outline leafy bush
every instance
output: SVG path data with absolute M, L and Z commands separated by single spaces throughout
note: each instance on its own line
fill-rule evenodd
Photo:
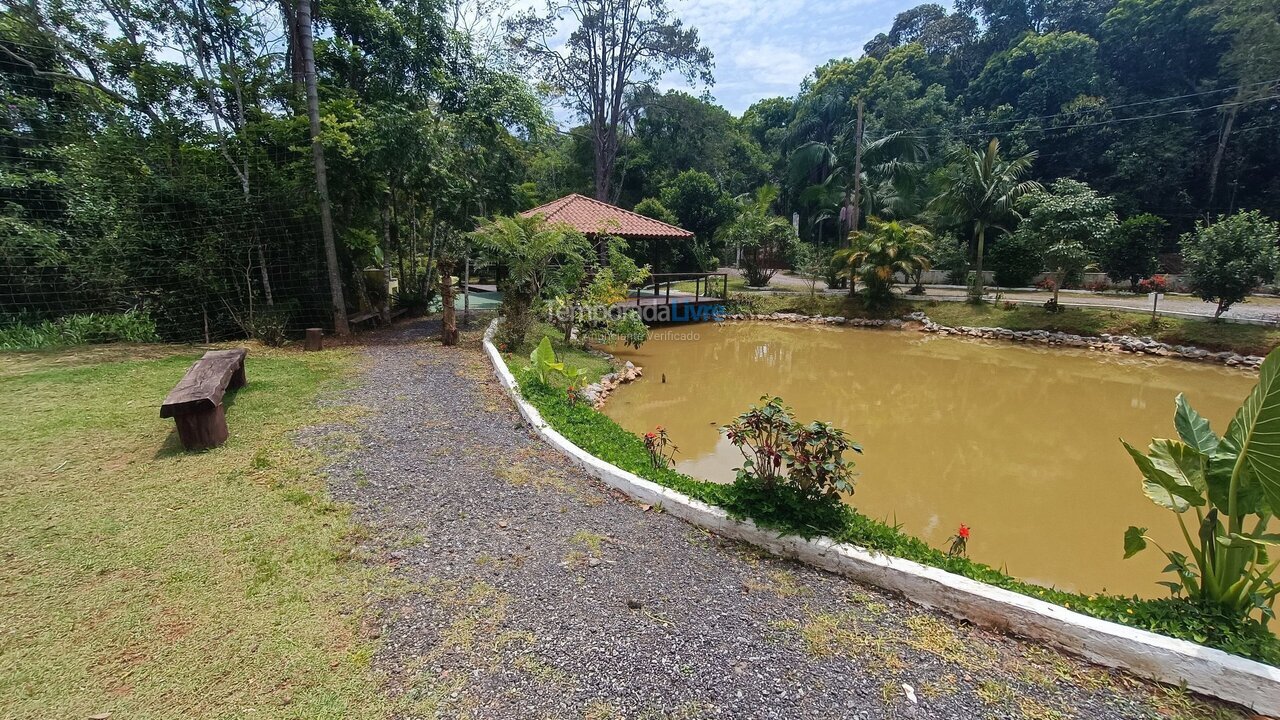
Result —
M 1035 276 L 1043 270 L 1042 246 L 1039 239 L 1030 234 L 1013 233 L 1002 236 L 989 253 L 990 265 L 994 273 L 994 281 L 997 286 L 1011 288 L 1028 287 Z
M 538 409 L 546 422 L 580 448 L 625 470 L 703 502 L 723 508 L 735 518 L 749 518 L 760 526 L 805 537 L 828 536 L 832 539 L 925 564 L 1074 610 L 1091 616 L 1196 642 L 1274 665 L 1280 665 L 1280 641 L 1256 619 L 1240 619 L 1212 606 L 1201 606 L 1174 598 L 1147 600 L 1110 595 L 1081 595 L 1021 582 L 996 569 L 960 556 L 953 556 L 880 521 L 863 516 L 844 503 L 813 503 L 787 487 L 767 489 L 753 480 L 726 485 L 696 479 L 666 467 L 655 467 L 642 439 L 629 432 L 598 411 L 581 404 L 571 404 L 562 392 L 537 382 L 528 369 L 512 365 L 523 396 Z
M 842 273 L 853 282 L 861 282 L 868 306 L 884 307 L 892 303 L 895 280 L 900 274 L 911 279 L 930 267 L 928 256 L 932 249 L 933 235 L 922 226 L 907 222 L 884 221 L 870 216 L 865 230 L 850 234 L 851 247 L 835 252 L 835 261 L 842 266 Z
M 861 448 L 847 437 L 843 430 L 820 421 L 805 424 L 795 421 L 790 408 L 783 405 L 780 398 L 763 396 L 759 406 L 754 405 L 721 430 L 726 437 L 744 456 L 743 466 L 738 470 L 738 479 L 752 482 L 767 491 L 785 487 L 795 491 L 801 499 L 839 502 L 841 493 L 853 493 L 853 463 L 846 460 L 845 453 L 850 450 L 861 454 Z
M 957 285 L 965 283 L 969 267 L 967 252 L 967 244 L 948 233 L 938 238 L 931 254 L 932 268 L 946 272 L 946 280 L 948 284 Z
M 147 312 L 136 310 L 130 310 L 119 314 L 84 314 L 68 315 L 53 321 L 46 320 L 38 323 L 19 322 L 6 328 L 0 329 L 0 350 L 22 350 L 117 342 L 157 342 L 161 340 L 157 332 L 155 323 Z
M 1217 302 L 1216 318 L 1233 304 L 1244 300 L 1250 291 L 1261 284 L 1273 280 L 1280 266 L 1280 254 L 1276 251 L 1280 240 L 1280 223 L 1270 220 L 1256 210 L 1223 217 L 1210 225 L 1198 221 L 1196 231 L 1183 236 L 1180 241 L 1184 263 L 1193 293 L 1207 302 Z
M 1158 257 L 1167 223 L 1159 217 L 1149 214 L 1140 214 L 1121 221 L 1117 229 L 1102 246 L 1099 253 L 1100 264 L 1114 282 L 1129 282 L 1134 289 L 1140 280 L 1155 273 L 1158 268 Z

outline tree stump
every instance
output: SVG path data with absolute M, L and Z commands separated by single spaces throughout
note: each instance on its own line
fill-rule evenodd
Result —
M 308 351 L 317 351 L 322 350 L 323 344 L 323 330 L 320 328 L 306 328 L 305 349 Z

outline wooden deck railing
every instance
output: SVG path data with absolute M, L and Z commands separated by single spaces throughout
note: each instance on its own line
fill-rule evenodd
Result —
M 665 298 L 664 304 L 670 304 L 672 287 L 675 283 L 693 281 L 694 285 L 692 302 L 715 299 L 728 299 L 728 273 L 699 272 L 697 273 L 653 273 L 637 289 L 635 296 L 635 305 L 640 306 L 646 298 Z M 685 291 L 677 290 L 677 302 L 689 302 L 689 297 Z M 652 294 L 648 296 L 647 291 L 652 286 Z

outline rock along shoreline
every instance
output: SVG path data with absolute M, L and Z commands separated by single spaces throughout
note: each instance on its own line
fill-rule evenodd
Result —
M 997 327 L 946 326 L 932 321 L 925 313 L 918 311 L 900 318 L 888 319 L 849 318 L 839 316 L 813 316 L 797 313 L 778 312 L 766 314 L 737 313 L 724 316 L 724 321 L 754 321 L 895 329 L 902 330 L 918 326 L 918 331 L 945 336 L 953 335 L 963 337 L 1033 343 L 1052 346 L 1072 347 L 1099 352 L 1117 352 L 1175 358 L 1200 362 L 1207 362 L 1257 371 L 1264 359 L 1260 356 L 1240 354 L 1228 351 L 1216 352 L 1192 346 L 1164 343 L 1149 337 L 1104 334 L 1099 336 L 1086 336 L 1049 330 L 1013 330 Z

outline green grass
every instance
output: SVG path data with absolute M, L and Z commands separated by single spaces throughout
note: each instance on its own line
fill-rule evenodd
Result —
M 1068 308 L 1058 313 L 1050 313 L 1037 306 L 988 303 L 980 305 L 958 302 L 899 300 L 889 307 L 876 310 L 867 309 L 860 298 L 824 295 L 813 298 L 803 294 L 756 296 L 739 294 L 731 298 L 748 312 L 795 312 L 853 317 L 898 317 L 913 311 L 923 311 L 935 322 L 951 326 L 1001 327 L 1013 330 L 1050 330 L 1082 335 L 1121 334 L 1147 336 L 1171 344 L 1192 345 L 1215 351 L 1230 350 L 1238 353 L 1264 356 L 1280 344 L 1280 328 L 1203 320 L 1161 317 L 1152 325 L 1150 314 L 1120 310 L 1084 308 Z
M 807 537 L 821 535 L 898 557 L 909 559 L 1105 619 L 1208 645 L 1280 666 L 1280 641 L 1257 621 L 1242 621 L 1219 612 L 1176 599 L 1146 600 L 1116 596 L 1068 593 L 1023 582 L 985 565 L 960 557 L 952 557 L 920 540 L 884 523 L 865 517 L 844 503 L 812 503 L 786 492 L 766 491 L 752 483 L 716 484 L 652 464 L 641 439 L 583 403 L 571 404 L 561 389 L 538 383 L 520 357 L 507 358 L 520 384 L 521 391 L 551 426 L 585 451 L 642 477 L 728 511 L 734 517 L 751 519 L 763 527 Z
M 252 347 L 247 364 L 249 385 L 228 398 L 229 441 L 219 449 L 196 454 L 181 452 L 171 422 L 158 418 L 159 403 L 199 352 L 184 349 L 103 347 L 85 351 L 0 356 L 0 528 L 0 588 L 0 718 L 81 718 L 107 712 L 114 718 L 208 717 L 247 718 L 374 718 L 390 714 L 369 664 L 371 646 L 360 637 L 360 605 L 373 577 L 348 557 L 355 533 L 347 512 L 326 499 L 321 454 L 296 447 L 290 434 L 301 427 L 351 416 L 352 409 L 317 409 L 316 397 L 340 383 L 353 363 L 345 351 L 306 354 Z

